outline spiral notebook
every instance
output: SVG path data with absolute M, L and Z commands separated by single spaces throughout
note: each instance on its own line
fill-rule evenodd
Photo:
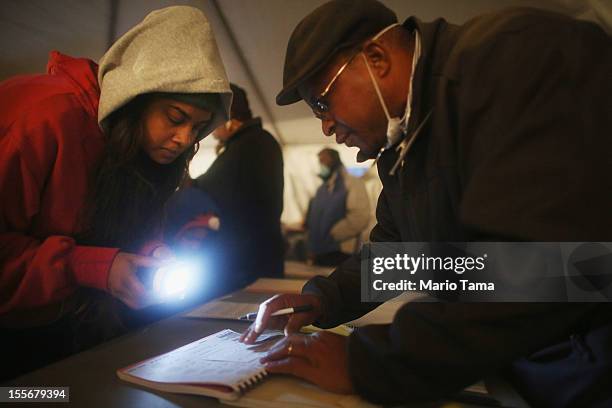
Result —
M 287 406 L 305 408 L 374 408 L 378 407 L 354 395 L 335 394 L 321 389 L 316 386 L 289 376 L 277 376 L 256 387 L 268 374 L 258 360 L 283 336 L 281 332 L 264 332 L 254 345 L 247 345 L 239 342 L 240 333 L 226 329 L 169 352 L 118 370 L 117 374 L 120 379 L 145 387 L 165 392 L 192 394 L 217 398 L 223 403 L 236 406 L 255 408 L 283 408 Z M 485 397 L 488 406 L 497 401 L 489 399 L 485 390 L 470 390 L 469 396 L 463 392 L 461 400 L 482 403 Z
M 267 374 L 259 360 L 269 348 L 273 346 L 278 339 L 282 338 L 282 332 L 263 333 L 255 344 L 247 345 L 238 341 L 240 334 L 228 329 L 216 333 L 169 352 L 118 370 L 117 375 L 122 380 L 160 391 L 210 396 L 223 400 L 236 400 L 247 390 L 262 380 Z

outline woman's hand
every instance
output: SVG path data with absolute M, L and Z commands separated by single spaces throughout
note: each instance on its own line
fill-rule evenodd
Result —
M 133 309 L 141 309 L 153 303 L 151 295 L 145 288 L 137 275 L 138 268 L 153 268 L 161 266 L 164 261 L 159 259 L 123 252 L 119 252 L 115 257 L 109 271 L 108 282 L 108 289 L 111 295 L 119 299 L 128 306 Z
M 197 217 L 182 227 L 174 238 L 178 247 L 183 250 L 192 251 L 196 251 L 200 249 L 211 231 L 218 231 L 220 227 L 220 221 L 218 217 L 210 214 L 205 214 Z
M 267 355 L 260 360 L 264 365 L 267 371 L 271 373 L 277 373 L 290 374 L 306 380 L 332 392 L 347 394 L 355 392 L 348 373 L 348 363 L 346 346 L 347 337 L 323 331 L 309 335 L 293 334 L 279 341 L 273 348 L 269 350 Z
M 312 323 L 318 319 L 322 313 L 321 301 L 319 297 L 311 294 L 285 294 L 281 295 L 277 295 L 260 304 L 256 320 L 241 336 L 240 341 L 247 343 L 253 343 L 262 332 L 266 329 L 284 329 L 286 335 L 297 332 L 302 327 Z M 272 317 L 269 315 L 281 309 L 299 306 L 310 305 L 314 308 L 308 312 L 303 312 L 287 315 Z
M 158 259 L 162 260 L 166 260 L 166 261 L 174 259 L 175 257 L 173 250 L 167 245 L 163 244 L 155 248 L 151 254 L 152 257 Z
M 203 227 L 194 227 L 184 231 L 177 240 L 177 246 L 183 250 L 188 251 L 195 251 L 200 250 L 202 246 L 205 239 L 208 234 L 207 228 Z

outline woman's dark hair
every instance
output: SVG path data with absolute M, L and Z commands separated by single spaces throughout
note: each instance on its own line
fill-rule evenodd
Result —
M 159 164 L 150 159 L 142 148 L 144 134 L 143 115 L 150 102 L 160 94 L 145 94 L 139 96 L 109 116 L 105 131 L 106 149 L 92 181 L 93 187 L 90 192 L 83 215 L 84 232 L 76 239 L 82 245 L 117 247 L 127 251 L 135 252 L 149 240 L 154 239 L 161 231 L 165 217 L 165 203 L 186 177 L 189 163 L 197 151 L 198 143 L 189 148 L 169 164 Z

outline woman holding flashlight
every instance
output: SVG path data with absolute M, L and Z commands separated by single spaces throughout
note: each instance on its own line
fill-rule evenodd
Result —
M 46 74 L 14 77 L 0 84 L 0 296 L 0 334 L 9 341 L 0 378 L 8 378 L 106 339 L 121 332 L 123 328 L 112 307 L 114 297 L 133 309 L 143 308 L 152 300 L 137 275 L 139 269 L 160 266 L 160 258 L 171 251 L 150 241 L 161 233 L 165 203 L 184 178 L 199 141 L 228 118 L 231 91 L 207 17 L 192 7 L 170 7 L 152 13 L 118 40 L 97 63 L 52 52 Z

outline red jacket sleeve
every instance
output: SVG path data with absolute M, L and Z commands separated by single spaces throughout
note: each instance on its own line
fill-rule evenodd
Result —
M 64 209 L 54 209 L 49 184 L 57 181 L 61 160 L 68 160 L 83 147 L 71 139 L 66 141 L 64 133 L 79 134 L 85 119 L 83 111 L 73 106 L 64 111 L 61 106 L 52 111 L 36 108 L 22 114 L 0 134 L 0 254 L 0 314 L 20 309 L 30 308 L 56 302 L 66 297 L 78 286 L 88 286 L 106 290 L 108 271 L 118 249 L 77 246 L 69 233 L 63 234 L 33 232 L 35 223 L 42 217 L 66 216 Z M 71 195 L 71 186 L 74 179 L 86 175 L 65 173 L 65 194 Z M 51 216 L 39 214 L 44 200 L 47 208 L 51 204 Z M 81 207 L 84 201 L 76 197 L 74 205 Z M 70 218 L 67 222 L 76 225 L 76 220 Z

